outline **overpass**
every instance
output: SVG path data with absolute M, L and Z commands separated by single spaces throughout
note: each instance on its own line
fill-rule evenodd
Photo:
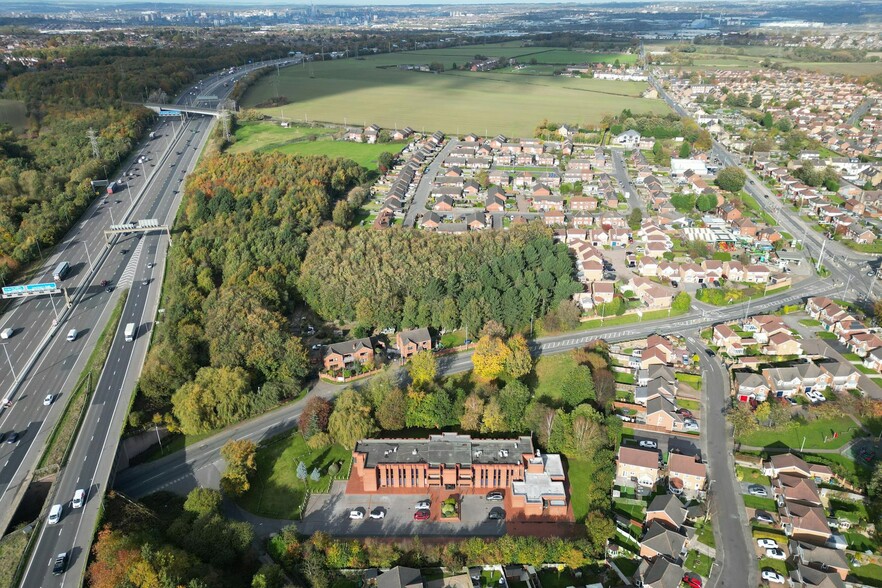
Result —
M 221 110 L 214 108 L 197 107 L 171 104 L 145 103 L 142 105 L 162 115 L 169 116 L 178 115 L 182 113 L 203 115 L 216 117 L 221 114 Z

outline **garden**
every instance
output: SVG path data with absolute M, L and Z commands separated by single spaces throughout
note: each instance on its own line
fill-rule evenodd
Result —
M 334 476 L 347 474 L 351 456 L 349 451 L 335 444 L 315 449 L 310 448 L 300 433 L 274 437 L 258 448 L 256 456 L 257 470 L 250 490 L 237 499 L 237 504 L 251 513 L 266 517 L 282 519 L 299 519 L 307 491 L 327 491 Z

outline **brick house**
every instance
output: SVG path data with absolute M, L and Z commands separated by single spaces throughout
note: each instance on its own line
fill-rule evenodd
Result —
M 669 490 L 674 494 L 683 496 L 692 499 L 700 496 L 705 488 L 707 480 L 706 466 L 694 456 L 673 453 L 669 456 L 668 465 L 668 480 Z
M 355 363 L 364 364 L 374 360 L 373 341 L 369 338 L 360 338 L 339 343 L 335 343 L 328 346 L 324 355 L 324 366 L 327 371 L 343 369 Z
M 396 334 L 396 342 L 397 348 L 402 359 L 406 360 L 415 354 L 421 351 L 427 351 L 432 349 L 432 341 L 430 333 L 427 328 L 420 328 L 416 329 L 402 331 Z
M 655 451 L 640 449 L 632 447 L 621 446 L 618 451 L 616 477 L 626 483 L 631 484 L 635 483 L 647 487 L 654 487 L 659 478 L 659 454 Z

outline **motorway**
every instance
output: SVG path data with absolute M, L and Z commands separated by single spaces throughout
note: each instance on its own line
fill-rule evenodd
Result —
M 81 339 L 80 360 L 67 359 L 71 344 L 58 337 L 42 355 L 30 378 L 34 382 L 25 381 L 11 414 L 21 414 L 30 430 L 16 449 L 18 464 L 9 461 L 1 472 L 3 482 L 14 464 L 16 474 L 32 472 L 46 438 L 63 410 L 64 397 L 48 408 L 42 407 L 43 390 L 58 391 L 67 395 L 87 355 L 123 288 L 131 286 L 119 325 L 113 336 L 111 350 L 66 465 L 55 484 L 50 502 L 64 504 L 64 514 L 58 525 L 42 526 L 21 586 L 50 586 L 79 585 L 83 576 L 106 482 L 113 464 L 121 430 L 149 343 L 149 334 L 158 303 L 168 239 L 163 234 L 125 235 L 116 241 L 88 283 L 82 301 L 75 305 L 63 331 L 73 326 L 88 331 Z M 181 197 L 180 188 L 187 171 L 193 168 L 212 127 L 207 117 L 197 117 L 176 124 L 178 132 L 162 159 L 155 157 L 157 171 L 146 185 L 130 219 L 157 218 L 163 225 L 173 222 Z M 256 64 L 229 74 L 208 78 L 199 93 L 225 95 L 230 91 L 227 84 L 244 72 L 268 64 Z M 70 553 L 67 574 L 59 576 L 52 575 L 52 561 L 58 552 Z M 85 506 L 77 511 L 70 508 L 70 499 L 77 488 L 88 492 Z M 128 321 L 139 325 L 138 336 L 133 343 L 123 341 L 123 330 Z M 117 286 L 111 294 L 97 284 L 104 278 Z M 110 223 L 109 214 L 93 229 L 100 233 Z M 38 409 L 53 417 L 31 422 Z M 28 477 L 18 475 L 15 480 L 17 489 L 27 483 Z M 186 104 L 192 100 L 188 90 L 175 103 Z M 55 381 L 47 378 L 56 372 L 46 370 L 60 370 Z

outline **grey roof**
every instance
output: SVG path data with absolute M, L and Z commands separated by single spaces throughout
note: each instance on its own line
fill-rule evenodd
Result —
M 342 355 L 347 355 L 352 354 L 365 348 L 369 349 L 373 349 L 373 345 L 370 338 L 360 338 L 329 345 L 325 353 L 325 357 L 332 353 L 338 353 Z
M 411 342 L 417 344 L 427 341 L 431 342 L 431 336 L 428 328 L 420 328 L 402 331 L 399 334 L 400 338 L 405 342 Z
M 681 566 L 663 557 L 658 557 L 645 567 L 641 565 L 643 582 L 643 585 L 648 588 L 679 588 L 684 572 Z
M 735 372 L 735 376 L 736 382 L 739 387 L 743 386 L 750 388 L 764 387 L 768 388 L 768 384 L 761 374 L 750 372 L 745 372 Z
M 423 581 L 419 569 L 397 566 L 380 575 L 377 579 L 377 588 L 404 588 L 414 586 L 423 586 Z
M 679 558 L 684 546 L 686 540 L 685 536 L 671 530 L 657 521 L 652 521 L 641 543 L 642 546 L 646 546 L 658 553 L 669 556 L 675 559 Z
M 672 520 L 677 527 L 680 527 L 686 519 L 687 511 L 680 499 L 673 495 L 669 494 L 657 495 L 652 501 L 647 509 L 647 514 L 654 512 L 663 512 Z
M 647 401 L 646 415 L 649 415 L 661 411 L 668 413 L 673 418 L 674 422 L 680 422 L 682 419 L 679 414 L 676 414 L 676 407 L 664 394 L 656 396 Z
M 796 572 L 802 578 L 802 582 L 807 586 L 816 586 L 820 588 L 845 588 L 845 584 L 836 572 L 825 572 L 821 570 L 801 564 L 798 564 Z
M 818 564 L 841 569 L 849 569 L 849 565 L 846 559 L 843 551 L 798 541 L 790 541 L 789 548 L 791 553 L 795 553 L 803 564 Z
M 522 454 L 532 454 L 534 450 L 531 438 L 527 435 L 514 439 L 473 439 L 468 435 L 453 433 L 432 434 L 428 439 L 368 439 L 359 441 L 354 451 L 367 454 L 365 462 L 367 467 L 374 467 L 380 463 L 417 463 L 470 465 L 474 463 L 489 464 L 521 464 Z

